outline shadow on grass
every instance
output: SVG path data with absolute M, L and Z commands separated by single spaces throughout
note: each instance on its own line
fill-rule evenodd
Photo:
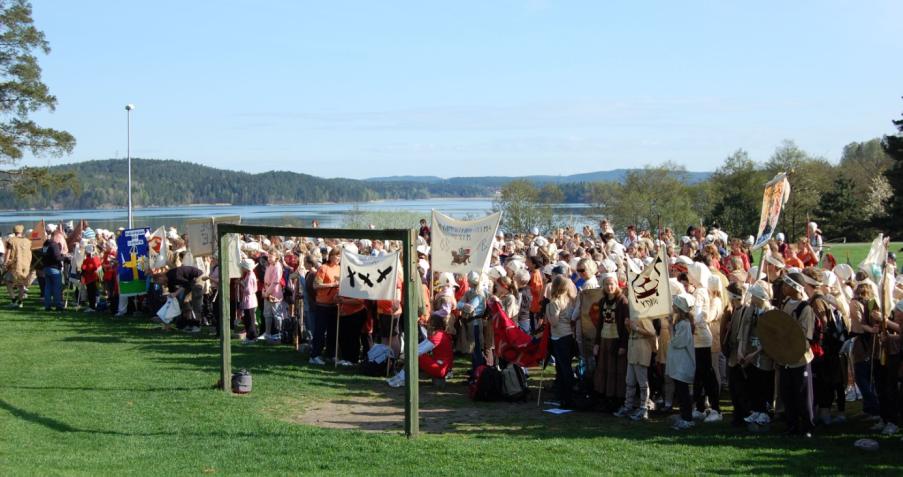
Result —
M 547 439 L 592 440 L 603 436 L 620 438 L 626 441 L 666 447 L 670 450 L 684 448 L 729 447 L 743 450 L 743 457 L 732 461 L 719 470 L 724 473 L 849 473 L 880 473 L 898 469 L 895 454 L 903 448 L 897 439 L 881 438 L 882 452 L 865 456 L 858 454 L 851 444 L 858 438 L 869 437 L 865 423 L 854 421 L 838 428 L 819 429 L 816 438 L 809 440 L 779 436 L 784 425 L 777 424 L 771 434 L 755 435 L 733 430 L 726 423 L 699 426 L 687 433 L 678 433 L 668 428 L 666 416 L 655 416 L 649 423 L 633 423 L 601 413 L 575 413 L 559 416 L 547 414 L 537 407 L 534 393 L 532 401 L 522 404 L 500 403 L 475 403 L 469 400 L 462 379 L 458 378 L 442 390 L 421 382 L 421 425 L 427 433 L 453 434 L 472 439 Z M 306 387 L 303 391 L 327 388 L 342 397 L 330 402 L 340 408 L 359 406 L 356 411 L 334 416 L 331 423 L 339 427 L 362 430 L 400 432 L 403 425 L 403 391 L 386 387 L 381 379 L 362 376 L 349 370 L 307 365 L 304 357 L 288 346 L 233 345 L 233 365 L 235 369 L 246 368 L 262 381 L 255 380 L 255 389 L 270 376 L 280 390 L 293 380 Z M 134 317 L 119 319 L 97 314 L 65 313 L 47 329 L 62 342 L 73 345 L 94 343 L 127 346 L 167 368 L 209 373 L 211 385 L 219 376 L 219 340 L 211 336 L 162 332 L 146 318 Z M 109 431 L 81 429 L 0 401 L 0 407 L 19 418 L 61 432 L 90 432 L 119 435 L 163 435 L 167 433 L 128 434 Z M 97 391 L 169 392 L 203 390 L 206 386 L 170 388 L 101 388 L 8 386 L 14 389 L 45 389 Z M 317 402 L 298 401 L 301 409 Z M 456 374 L 463 376 L 465 369 L 457 365 Z M 551 372 L 546 371 L 546 380 L 552 380 Z M 393 408 L 377 412 L 374 408 Z M 678 470 L 663 463 L 666 469 Z

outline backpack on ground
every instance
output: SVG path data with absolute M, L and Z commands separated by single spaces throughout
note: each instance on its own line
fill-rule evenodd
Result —
M 362 362 L 360 366 L 361 373 L 368 376 L 381 377 L 386 377 L 394 371 L 395 367 L 395 361 L 394 354 L 388 346 L 381 344 L 375 344 L 367 353 L 367 359 Z M 389 361 L 388 365 L 386 362 L 387 358 Z
M 525 373 L 520 366 L 513 364 L 509 364 L 506 368 L 501 371 L 502 381 L 502 394 L 505 400 L 512 402 L 521 402 L 526 400 L 529 395 L 529 390 Z
M 294 345 L 299 334 L 300 329 L 299 328 L 300 323 L 297 317 L 293 316 L 288 318 L 283 319 L 281 328 L 281 335 L 280 335 L 282 344 L 287 344 Z
M 502 384 L 503 379 L 502 374 L 497 368 L 485 365 L 481 365 L 475 369 L 474 375 L 469 384 L 468 392 L 472 400 L 479 401 L 497 401 L 503 399 Z

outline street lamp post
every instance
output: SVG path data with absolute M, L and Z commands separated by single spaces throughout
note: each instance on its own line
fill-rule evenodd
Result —
M 127 112 L 127 151 L 128 173 L 128 227 L 133 229 L 132 191 L 132 170 L 130 150 L 130 117 L 131 111 L 136 107 L 132 104 L 127 104 L 125 108 Z

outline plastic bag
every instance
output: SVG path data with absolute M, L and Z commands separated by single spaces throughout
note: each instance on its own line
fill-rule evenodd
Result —
M 181 309 L 177 299 L 173 296 L 169 296 L 163 306 L 157 311 L 157 316 L 163 323 L 167 324 L 171 323 L 174 318 L 178 317 L 181 313 Z

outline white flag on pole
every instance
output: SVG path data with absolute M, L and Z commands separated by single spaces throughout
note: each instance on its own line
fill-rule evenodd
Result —
M 153 232 L 148 242 L 148 250 L 150 266 L 151 269 L 157 269 L 165 267 L 167 263 L 167 257 L 169 246 L 165 227 L 161 226 Z
M 668 262 L 664 255 L 664 247 L 660 247 L 658 253 L 653 262 L 643 269 L 640 273 L 636 273 L 632 267 L 627 266 L 627 282 L 628 300 L 631 319 L 648 319 L 665 316 L 671 313 L 671 294 L 668 273 Z
M 370 256 L 360 255 L 343 248 L 342 253 L 339 296 L 350 298 L 377 300 L 394 300 L 396 296 L 396 291 L 399 257 L 398 252 L 388 254 L 380 256 Z
M 472 221 L 463 221 L 449 217 L 434 210 L 432 214 L 431 245 L 431 271 L 466 274 L 472 271 L 483 272 L 488 266 L 491 254 L 493 240 L 501 219 L 501 212 L 497 212 L 480 219 Z

